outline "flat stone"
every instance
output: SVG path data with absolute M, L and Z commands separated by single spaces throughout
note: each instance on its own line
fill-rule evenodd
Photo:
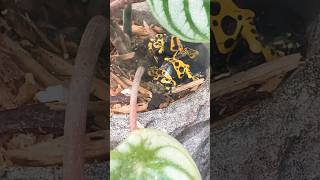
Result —
M 290 76 L 274 93 L 272 98 L 262 102 L 256 107 L 246 112 L 241 113 L 235 120 L 222 127 L 212 129 L 211 134 L 211 166 L 210 170 L 212 179 L 265 179 L 320 179 L 320 118 L 320 57 L 310 53 L 310 58 L 307 59 L 305 64 Z M 318 52 L 315 49 L 311 52 Z M 313 41 L 319 41 L 315 39 Z

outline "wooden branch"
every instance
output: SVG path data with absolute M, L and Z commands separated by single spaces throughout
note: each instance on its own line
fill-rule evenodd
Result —
M 16 165 L 31 166 L 41 166 L 58 165 L 62 164 L 64 149 L 63 151 L 64 136 L 58 138 L 44 142 L 32 145 L 26 148 L 9 150 L 5 153 L 6 157 Z M 106 138 L 107 131 L 103 130 L 87 134 L 83 136 L 84 140 L 84 157 L 86 161 L 90 161 L 98 159 L 105 160 L 109 152 L 109 148 L 105 138 Z M 77 172 L 80 174 L 83 172 Z M 72 163 L 75 165 L 73 161 Z
M 89 21 L 89 22 L 82 37 L 76 58 L 74 69 L 70 86 L 68 101 L 66 111 L 64 133 L 65 138 L 64 141 L 63 175 L 64 180 L 84 180 L 84 156 L 85 152 L 84 143 L 85 135 L 87 110 L 91 84 L 94 75 L 94 71 L 99 54 L 107 35 L 108 30 L 107 26 L 108 20 L 102 16 L 96 16 Z
M 292 55 L 286 56 L 276 60 L 268 62 L 243 72 L 241 72 L 229 78 L 218 81 L 211 84 L 211 98 L 215 98 L 244 88 L 254 85 L 264 84 L 268 80 L 279 75 L 284 74 L 298 67 L 300 63 L 301 55 L 299 54 L 294 54 Z
M 6 35 L 0 34 L 0 50 L 5 49 L 4 51 L 5 51 L 9 52 L 12 57 L 15 57 L 13 59 L 21 68 L 27 72 L 31 72 L 39 82 L 47 87 L 50 86 L 57 85 L 62 83 L 62 81 L 61 81 L 55 77 L 44 68 L 32 57 L 30 53 L 25 50 L 16 42 L 12 40 L 8 37 Z

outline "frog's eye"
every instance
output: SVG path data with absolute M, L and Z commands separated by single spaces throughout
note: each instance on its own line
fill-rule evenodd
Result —
M 164 43 L 163 40 L 159 39 L 158 41 L 157 39 L 157 43 L 160 45 L 158 46 L 163 46 Z
M 162 39 L 160 38 L 163 38 L 163 34 L 158 34 L 157 33 L 156 38 Z

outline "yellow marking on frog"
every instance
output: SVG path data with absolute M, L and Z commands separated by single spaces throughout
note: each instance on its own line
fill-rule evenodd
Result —
M 173 36 L 171 36 L 170 43 L 170 51 L 175 52 L 180 52 L 184 50 L 184 48 L 181 42 L 180 38 Z
M 236 46 L 239 36 L 243 37 L 248 43 L 250 51 L 254 53 L 262 53 L 267 61 L 273 60 L 279 56 L 271 52 L 271 49 L 263 46 L 261 42 L 258 40 L 258 36 L 256 28 L 253 21 L 255 14 L 254 12 L 248 9 L 242 9 L 237 6 L 232 0 L 213 0 L 214 5 L 218 6 L 216 14 L 212 14 L 211 21 L 211 29 L 214 35 L 219 52 L 223 54 L 228 54 L 232 52 Z M 230 24 L 233 25 L 233 29 L 230 29 Z M 226 27 L 222 27 L 225 25 Z M 231 22 L 232 20 L 233 24 Z
M 193 79 L 193 75 L 191 71 L 190 70 L 190 65 L 185 63 L 181 60 L 174 58 L 164 58 L 164 60 L 170 62 L 172 65 L 173 66 L 178 78 L 181 79 L 183 78 L 183 75 L 188 75 L 186 76 L 190 79 Z

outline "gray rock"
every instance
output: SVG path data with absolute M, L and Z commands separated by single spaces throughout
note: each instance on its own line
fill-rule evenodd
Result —
M 4 176 L 0 177 L 1 180 L 62 180 L 62 170 L 61 166 L 56 166 L 58 167 L 13 167 L 8 169 Z M 107 178 L 108 164 L 106 163 L 98 163 L 94 163 L 85 165 L 85 174 L 86 180 L 106 180 Z
M 173 103 L 167 108 L 141 113 L 138 116 L 139 123 L 146 128 L 153 128 L 161 130 L 171 135 L 184 145 L 195 161 L 203 177 L 209 176 L 209 142 L 210 126 L 209 122 L 210 118 L 210 105 L 209 98 L 210 94 L 209 85 L 209 80 L 207 80 L 205 84 L 200 87 L 198 91 L 188 96 Z M 123 140 L 128 135 L 129 129 L 129 120 L 127 115 L 115 115 L 111 117 L 110 124 L 110 133 L 111 147 L 113 148 Z
M 247 112 L 243 112 L 235 120 L 222 127 L 211 129 L 211 162 L 210 167 L 212 179 L 228 180 L 249 179 L 259 180 L 276 179 L 320 179 L 320 90 L 320 56 L 316 56 L 319 52 L 320 33 L 319 29 L 320 25 L 320 16 L 309 29 L 310 43 L 308 55 L 310 56 L 305 65 L 292 74 L 273 95 L 273 98 L 263 101 L 261 104 Z

